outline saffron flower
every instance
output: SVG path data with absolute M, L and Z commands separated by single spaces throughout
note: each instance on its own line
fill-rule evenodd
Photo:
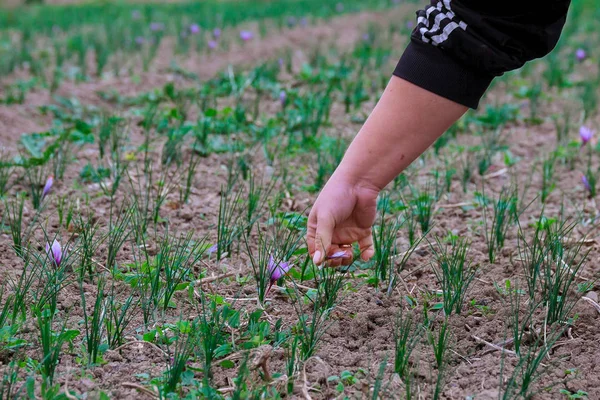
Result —
M 152 32 L 156 32 L 163 31 L 164 29 L 164 24 L 159 22 L 154 22 L 150 24 L 150 29 Z
M 213 37 L 216 39 L 218 39 L 221 35 L 221 29 L 217 28 L 215 28 L 212 33 L 213 33 Z
M 587 178 L 584 174 L 582 174 L 581 179 L 583 185 L 585 189 L 589 194 L 590 199 L 592 197 L 593 189 Z
M 214 245 L 210 247 L 207 251 L 209 255 L 210 255 L 216 252 L 218 248 L 218 244 L 214 244 Z
M 197 24 L 192 24 L 189 29 L 191 34 L 196 34 L 200 33 L 200 26 Z
M 54 264 L 56 268 L 60 267 L 60 265 L 63 259 L 63 252 L 60 244 L 57 240 L 53 240 L 52 246 L 48 243 L 46 243 L 46 252 Z
M 215 49 L 217 46 L 217 42 L 213 40 L 209 40 L 208 43 L 209 50 L 210 49 Z
M 287 95 L 285 91 L 283 90 L 281 90 L 279 96 L 279 100 L 282 107 L 285 107 L 287 100 Z
M 240 30 L 240 38 L 244 41 L 248 41 L 252 39 L 253 37 L 253 33 L 249 31 L 242 30 L 241 32 Z
M 42 200 L 47 196 L 51 189 L 53 185 L 53 177 L 51 174 L 47 179 L 43 189 L 41 198 Z
M 581 146 L 583 147 L 584 146 L 592 139 L 594 131 L 592 129 L 585 126 L 581 126 L 579 132 L 580 137 L 581 141 Z
M 268 294 L 273 284 L 283 277 L 291 268 L 293 266 L 287 262 L 282 262 L 276 263 L 272 255 L 271 254 L 267 268 L 270 279 L 268 288 L 267 289 L 266 294 Z
M 582 62 L 583 61 L 587 58 L 587 54 L 585 50 L 581 48 L 580 48 L 576 50 L 575 55 L 576 58 L 578 62 Z

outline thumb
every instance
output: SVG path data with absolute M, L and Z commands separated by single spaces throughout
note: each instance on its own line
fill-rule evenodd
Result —
M 331 244 L 332 237 L 335 226 L 335 222 L 331 215 L 323 216 L 322 215 L 318 218 L 315 239 L 315 248 L 316 250 L 313 257 L 313 262 L 317 265 L 321 264 L 326 257 L 328 251 Z

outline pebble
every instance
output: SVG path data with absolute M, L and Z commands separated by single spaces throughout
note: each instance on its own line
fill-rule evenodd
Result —
M 179 217 L 184 220 L 187 221 L 193 220 L 192 219 L 194 215 L 192 211 L 191 207 L 187 206 L 182 207 L 179 212 Z

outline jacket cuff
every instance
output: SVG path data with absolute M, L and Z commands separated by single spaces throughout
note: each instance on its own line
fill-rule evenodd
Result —
M 429 44 L 412 40 L 405 50 L 394 71 L 394 75 L 410 82 L 428 91 L 465 106 L 476 109 L 481 98 L 493 80 L 494 76 L 480 73 L 467 68 L 455 60 L 440 48 Z

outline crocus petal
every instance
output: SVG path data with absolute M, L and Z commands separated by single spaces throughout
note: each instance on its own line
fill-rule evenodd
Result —
M 208 47 L 211 49 L 215 49 L 217 46 L 217 42 L 213 40 L 209 40 L 208 43 Z
M 586 176 L 584 175 L 582 175 L 581 178 L 582 183 L 584 187 L 586 190 L 591 192 L 591 185 L 590 185 L 588 180 Z
M 213 37 L 215 38 L 219 38 L 221 35 L 221 30 L 219 28 L 215 28 L 213 31 Z
M 267 267 L 268 271 L 271 273 L 273 273 L 274 269 L 275 269 L 276 265 L 275 263 L 272 255 L 270 255 L 269 260 Z
M 62 250 L 61 246 L 59 242 L 55 240 L 52 245 L 52 251 L 56 265 L 59 266 L 62 260 Z
M 164 24 L 159 22 L 154 22 L 150 24 L 150 30 L 154 32 L 161 31 L 164 29 Z
M 577 48 L 575 55 L 577 60 L 580 62 L 586 59 L 587 55 L 585 50 L 581 48 L 579 48 L 578 50 Z
M 282 90 L 279 95 L 279 100 L 282 106 L 285 106 L 286 104 L 287 96 L 286 92 Z
M 288 272 L 292 265 L 288 262 L 284 262 L 276 263 L 272 255 L 271 255 L 268 262 L 267 269 L 269 273 L 271 283 L 278 280 Z
M 49 176 L 47 179 L 43 189 L 42 195 L 42 199 L 46 197 L 46 196 L 50 191 L 53 185 L 53 176 Z
M 207 250 L 208 254 L 211 254 L 217 251 L 218 247 L 218 244 L 216 244 L 212 246 Z
M 591 129 L 585 126 L 581 126 L 579 132 L 580 137 L 582 144 L 582 146 L 586 144 L 592 139 L 594 131 Z
M 247 41 L 252 39 L 253 37 L 253 33 L 249 31 L 241 31 L 240 33 L 240 37 L 243 41 Z
M 59 267 L 62 261 L 63 257 L 63 252 L 60 244 L 57 240 L 53 240 L 52 245 L 48 243 L 46 243 L 46 251 L 48 255 L 52 260 L 56 267 Z
M 350 258 L 350 256 L 344 251 L 339 251 L 327 257 L 327 259 L 341 259 Z
M 200 31 L 200 26 L 197 24 L 192 24 L 190 27 L 190 33 L 194 34 L 198 34 Z
M 277 281 L 287 273 L 291 267 L 291 264 L 286 262 L 282 262 L 278 265 L 277 265 L 273 272 L 272 271 L 270 280 L 273 281 Z

